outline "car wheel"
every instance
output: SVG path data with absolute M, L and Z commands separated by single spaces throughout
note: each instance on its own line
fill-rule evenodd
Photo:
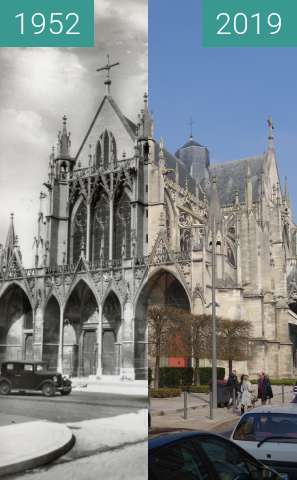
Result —
M 10 393 L 11 389 L 11 387 L 9 383 L 5 381 L 0 383 L 0 394 L 3 395 L 8 395 Z
M 49 397 L 53 396 L 55 393 L 55 387 L 50 383 L 45 383 L 42 388 L 42 392 L 44 396 Z

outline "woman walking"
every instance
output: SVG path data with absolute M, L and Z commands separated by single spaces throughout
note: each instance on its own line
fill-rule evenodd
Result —
M 261 401 L 261 405 L 265 405 L 267 401 L 268 399 L 270 404 L 273 397 L 273 394 L 271 385 L 268 376 L 263 372 L 262 371 L 259 375 L 258 386 L 258 397 Z
M 249 379 L 248 375 L 242 375 L 241 377 L 240 390 L 241 396 L 240 400 L 241 406 L 241 415 L 244 414 L 245 410 L 251 408 L 253 405 L 252 400 L 253 398 L 252 393 L 253 395 L 253 390 L 252 385 Z

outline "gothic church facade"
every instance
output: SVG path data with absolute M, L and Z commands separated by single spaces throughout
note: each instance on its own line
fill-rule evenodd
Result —
M 216 196 L 217 234 L 215 242 L 217 262 L 216 291 L 218 316 L 250 320 L 253 327 L 253 356 L 241 369 L 253 374 L 263 369 L 273 376 L 290 376 L 294 374 L 297 324 L 296 227 L 293 220 L 287 187 L 281 192 L 271 121 L 269 125 L 269 145 L 264 155 L 212 166 L 208 149 L 192 138 L 173 155 L 166 151 L 163 140 L 156 143 L 153 133 L 153 122 L 149 113 L 146 96 L 136 124 L 124 116 L 110 93 L 109 83 L 107 93 L 103 99 L 76 155 L 72 156 L 66 116 L 58 140 L 58 149 L 50 155 L 48 178 L 41 196 L 37 235 L 34 240 L 35 264 L 32 269 L 24 269 L 12 218 L 6 242 L 1 251 L 0 288 L 0 359 L 45 359 L 51 367 L 73 376 L 114 376 L 131 379 L 146 379 L 148 337 L 146 315 L 148 305 L 155 303 L 184 308 L 196 313 L 208 313 L 211 303 L 211 256 L 212 242 L 209 214 L 212 198 Z

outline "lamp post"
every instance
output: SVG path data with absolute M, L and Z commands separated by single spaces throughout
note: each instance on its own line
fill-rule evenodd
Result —
M 216 284 L 216 232 L 215 215 L 213 215 L 212 222 L 212 418 L 214 410 L 217 408 L 217 353 L 216 330 L 216 290 L 215 292 Z

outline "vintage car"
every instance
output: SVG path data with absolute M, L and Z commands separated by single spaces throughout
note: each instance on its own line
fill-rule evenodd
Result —
M 0 395 L 6 395 L 13 391 L 41 391 L 45 397 L 53 396 L 56 392 L 60 392 L 63 395 L 67 395 L 71 393 L 71 380 L 59 373 L 55 372 L 49 370 L 46 362 L 38 361 L 6 361 L 1 364 L 0 377 Z

